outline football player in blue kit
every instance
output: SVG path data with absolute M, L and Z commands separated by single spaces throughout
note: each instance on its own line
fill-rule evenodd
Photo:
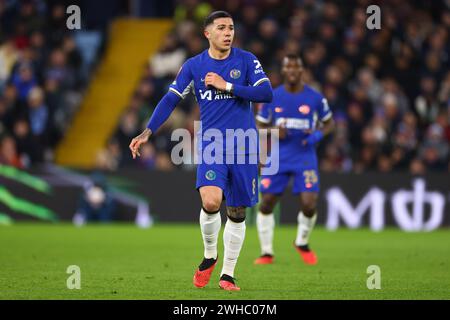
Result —
M 149 138 L 167 119 L 179 101 L 185 97 L 189 92 L 193 92 L 200 107 L 200 115 L 201 129 L 198 136 L 198 146 L 200 150 L 206 150 L 210 144 L 217 141 L 208 136 L 207 132 L 220 132 L 225 142 L 233 130 L 254 130 L 255 134 L 253 144 L 258 144 L 257 131 L 251 102 L 270 102 L 273 95 L 271 85 L 258 60 L 252 53 L 233 47 L 234 29 L 233 19 L 226 11 L 215 11 L 207 17 L 204 24 L 204 34 L 209 42 L 209 48 L 186 61 L 181 68 L 175 80 L 157 106 L 149 121 L 146 129 L 129 144 L 134 159 L 138 155 L 140 145 L 147 142 Z M 196 187 L 200 194 L 202 205 L 199 218 L 204 247 L 204 257 L 193 277 L 194 286 L 201 288 L 208 284 L 217 261 L 217 242 L 221 224 L 220 207 L 224 197 L 226 201 L 227 219 L 223 233 L 224 249 L 223 265 L 218 286 L 225 290 L 236 291 L 241 289 L 235 284 L 234 271 L 245 236 L 245 209 L 258 203 L 258 161 L 249 162 L 250 150 L 246 151 L 238 144 L 231 147 L 227 144 L 223 146 L 223 156 L 227 161 L 219 157 L 219 161 L 202 161 L 197 168 L 197 180 Z M 230 154 L 246 161 L 229 162 Z M 253 153 L 257 156 L 257 150 Z
M 293 194 L 298 195 L 300 210 L 297 219 L 298 223 L 297 234 L 294 245 L 306 264 L 317 264 L 317 257 L 308 244 L 308 240 L 315 223 L 317 215 L 317 202 L 319 190 L 319 181 L 318 162 L 315 147 L 319 141 L 333 130 L 334 124 L 332 113 L 324 96 L 302 81 L 303 64 L 301 58 L 296 55 L 286 55 L 282 62 L 282 73 L 284 77 L 284 83 L 272 91 L 274 96 L 272 102 L 264 104 L 260 108 L 256 117 L 261 127 L 279 127 L 279 170 L 277 174 L 270 176 L 261 176 L 260 187 L 262 195 L 262 200 L 256 220 L 261 249 L 261 256 L 255 260 L 255 264 L 269 264 L 274 262 L 273 238 L 275 222 L 273 212 L 274 207 L 287 186 L 291 178 L 293 178 Z

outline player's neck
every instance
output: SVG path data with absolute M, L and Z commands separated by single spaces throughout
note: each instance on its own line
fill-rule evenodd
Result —
M 299 82 L 297 83 L 292 85 L 288 83 L 285 83 L 284 86 L 287 92 L 291 93 L 295 93 L 303 91 L 304 87 L 304 83 L 303 82 Z
M 227 58 L 230 54 L 231 52 L 231 48 L 228 50 L 224 51 L 218 50 L 212 47 L 211 46 L 208 50 L 208 53 L 211 58 L 218 60 L 223 60 Z

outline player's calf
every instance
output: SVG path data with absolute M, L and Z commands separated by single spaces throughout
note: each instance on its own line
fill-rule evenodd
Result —
M 228 218 L 225 227 L 223 236 L 224 244 L 224 259 L 223 266 L 221 274 L 221 279 L 220 283 L 222 283 L 222 278 L 224 277 L 228 279 L 228 277 L 233 278 L 234 276 L 234 271 L 242 246 L 245 236 L 246 227 L 245 222 L 245 207 L 227 207 L 227 216 Z M 228 286 L 233 287 L 234 284 Z M 227 290 L 229 289 L 223 288 Z
M 204 245 L 204 259 L 217 259 L 217 241 L 221 226 L 221 218 L 219 210 L 211 212 L 206 209 L 202 208 L 199 219 L 202 236 L 203 241 Z
M 260 208 L 256 218 L 257 229 L 261 247 L 261 256 L 254 261 L 255 264 L 269 264 L 273 263 L 273 258 L 274 254 L 273 247 L 273 238 L 275 223 L 274 215 L 273 214 L 273 210 L 278 200 L 276 195 L 272 194 L 264 194 Z
M 221 218 L 219 210 L 222 199 L 222 191 L 220 188 L 212 186 L 204 186 L 199 189 L 202 200 L 202 204 L 203 206 L 200 212 L 200 217 L 199 219 L 204 247 L 204 256 L 203 260 L 197 269 L 194 275 L 193 280 L 194 285 L 200 288 L 207 285 L 217 262 L 217 241 L 221 226 Z
M 217 244 L 218 236 L 221 226 L 221 219 L 219 210 L 214 212 L 208 211 L 203 207 L 200 213 L 200 224 L 204 246 L 204 256 L 203 260 L 196 271 L 193 278 L 193 282 L 196 287 L 201 288 L 205 286 L 209 283 L 212 274 L 217 262 Z
M 298 224 L 297 236 L 294 244 L 297 251 L 301 256 L 303 260 L 306 264 L 316 264 L 318 260 L 314 252 L 310 249 L 309 244 L 309 237 L 314 227 L 317 217 L 317 212 L 316 208 L 318 195 L 315 193 L 302 193 L 300 196 L 301 211 L 299 213 L 297 218 Z

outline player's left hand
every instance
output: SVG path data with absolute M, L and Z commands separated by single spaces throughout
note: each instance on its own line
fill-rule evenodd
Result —
M 148 141 L 152 133 L 151 129 L 146 128 L 141 134 L 134 138 L 132 140 L 129 146 L 129 148 L 131 151 L 133 159 L 136 159 L 137 156 L 140 157 L 140 153 L 139 150 L 140 146 Z
M 324 136 L 322 132 L 323 131 L 318 130 L 314 131 L 310 130 L 308 130 L 304 132 L 310 135 L 305 139 L 302 142 L 303 146 L 310 145 L 314 145 L 320 141 L 323 137 Z
M 208 72 L 205 77 L 205 85 L 208 86 L 212 86 L 219 90 L 225 91 L 226 87 L 226 81 L 219 75 L 213 72 Z

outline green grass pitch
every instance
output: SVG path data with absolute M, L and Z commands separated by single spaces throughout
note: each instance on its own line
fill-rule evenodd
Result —
M 199 225 L 159 224 L 149 229 L 139 229 L 131 225 L 88 226 L 80 228 L 63 224 L 19 224 L 0 228 L 0 299 L 236 299 L 450 299 L 450 230 L 441 230 L 428 233 L 405 233 L 391 228 L 377 234 L 366 229 L 352 230 L 344 229 L 332 232 L 317 227 L 312 234 L 311 244 L 318 254 L 319 264 L 315 266 L 305 266 L 291 245 L 296 231 L 295 226 L 280 226 L 275 231 L 276 263 L 272 265 L 254 266 L 253 261 L 259 254 L 258 238 L 255 227 L 248 227 L 245 241 L 235 274 L 241 292 L 224 292 L 217 287 L 223 256 L 222 232 L 219 239 L 219 251 L 220 259 L 210 283 L 204 289 L 197 289 L 192 284 L 192 276 L 202 257 L 203 250 Z M 65 282 L 69 276 L 66 272 L 68 265 L 78 265 L 81 269 L 81 290 L 68 290 Z M 367 290 L 368 265 L 378 265 L 381 269 L 381 290 Z

